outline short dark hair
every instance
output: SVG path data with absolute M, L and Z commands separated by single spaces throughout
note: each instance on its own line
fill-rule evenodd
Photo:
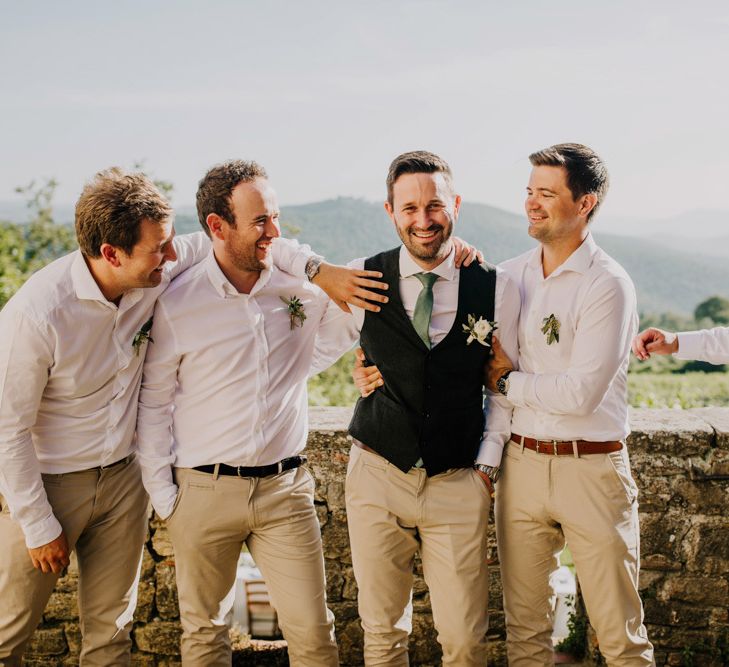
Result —
M 427 173 L 442 173 L 451 190 L 453 190 L 453 179 L 452 172 L 447 162 L 438 156 L 428 151 L 419 150 L 404 153 L 395 158 L 390 165 L 386 181 L 388 203 L 393 207 L 393 186 L 400 176 L 404 174 Z
M 585 145 L 576 143 L 565 143 L 555 145 L 536 152 L 528 156 L 532 166 L 555 166 L 562 167 L 566 170 L 567 178 L 567 184 L 572 194 L 574 201 L 586 194 L 594 194 L 597 198 L 597 203 L 588 215 L 588 221 L 592 218 L 604 200 L 609 187 L 609 176 L 606 166 L 602 160 L 592 149 Z
M 257 178 L 267 178 L 267 174 L 264 168 L 254 161 L 232 160 L 212 167 L 199 182 L 196 198 L 197 211 L 200 224 L 209 237 L 210 231 L 206 222 L 208 215 L 215 213 L 227 222 L 231 227 L 235 227 L 235 220 L 231 204 L 231 197 L 233 189 L 241 182 L 251 182 Z
M 120 168 L 114 167 L 97 173 L 91 182 L 86 184 L 76 205 L 75 214 L 75 228 L 80 249 L 85 256 L 92 258 L 101 257 L 101 246 L 106 243 L 121 249 L 129 256 L 139 240 L 141 223 L 145 219 L 160 223 L 168 221 L 173 216 L 173 210 L 169 203 L 149 178 L 142 173 L 126 173 Z

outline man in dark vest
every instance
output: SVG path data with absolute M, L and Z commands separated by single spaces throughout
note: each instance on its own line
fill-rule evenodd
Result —
M 432 153 L 417 151 L 398 156 L 390 166 L 385 207 L 404 245 L 364 260 L 364 267 L 382 272 L 389 300 L 375 318 L 363 312 L 361 343 L 367 362 L 379 368 L 383 379 L 380 385 L 357 403 L 349 431 L 354 440 L 347 476 L 346 499 L 354 572 L 359 588 L 359 610 L 365 635 L 365 665 L 408 665 L 407 638 L 411 630 L 413 559 L 419 549 L 445 666 L 483 666 L 486 661 L 488 575 L 486 557 L 486 531 L 493 482 L 497 479 L 503 446 L 509 437 L 511 408 L 501 395 L 489 394 L 484 405 L 484 369 L 489 359 L 491 328 L 496 323 L 504 349 L 516 359 L 516 329 L 520 300 L 515 284 L 489 263 L 456 269 L 451 236 L 462 199 L 455 193 L 449 164 Z

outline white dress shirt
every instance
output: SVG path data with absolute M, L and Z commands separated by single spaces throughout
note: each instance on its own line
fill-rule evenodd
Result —
M 637 330 L 636 298 L 633 283 L 623 268 L 596 245 L 589 234 L 580 247 L 559 267 L 545 279 L 543 275 L 541 246 L 500 265 L 519 286 L 521 297 L 521 318 L 519 324 L 519 371 L 512 372 L 509 378 L 508 398 L 514 406 L 512 429 L 514 433 L 541 439 L 607 441 L 624 439 L 629 433 L 627 394 L 627 373 L 631 341 Z M 559 341 L 548 345 L 546 333 L 542 333 L 543 320 L 553 314 L 560 323 Z
M 155 302 L 173 277 L 207 255 L 210 240 L 201 232 L 174 238 L 178 261 L 166 264 L 161 284 L 155 288 L 133 289 L 123 295 L 118 306 L 106 300 L 92 276 L 80 250 L 56 260 L 32 276 L 0 311 L 0 490 L 14 518 L 21 526 L 29 549 L 53 541 L 62 532 L 45 494 L 40 473 L 67 473 L 115 463 L 132 453 L 142 364 L 149 343 L 142 343 L 138 354 L 131 344 L 136 334 L 152 315 Z M 306 246 L 278 241 L 274 245 L 274 261 L 284 261 L 301 273 L 310 254 Z
M 306 445 L 308 425 L 306 384 L 316 358 L 316 371 L 328 366 L 352 346 L 358 335 L 351 316 L 341 311 L 317 286 L 275 268 L 263 271 L 249 294 L 240 294 L 226 278 L 211 251 L 207 258 L 174 281 L 156 306 L 152 333 L 155 343 L 147 353 L 140 396 L 137 435 L 144 482 L 157 514 L 166 518 L 172 511 L 177 493 L 171 466 L 187 468 L 218 463 L 246 467 L 268 465 L 300 453 Z M 302 326 L 291 327 L 286 301 L 295 295 L 301 300 L 306 318 Z
M 453 250 L 442 263 L 430 271 L 438 276 L 433 286 L 433 306 L 429 330 L 429 336 L 433 347 L 442 341 L 454 325 L 458 304 L 460 272 L 455 266 L 455 256 Z M 511 417 L 512 407 L 506 397 L 489 392 L 484 407 L 486 426 L 476 462 L 485 465 L 496 466 L 500 464 L 503 448 L 511 433 Z M 497 324 L 496 335 L 508 356 L 515 362 L 517 358 L 517 324 L 519 316 L 520 300 L 517 286 L 503 270 L 497 268 L 494 317 Z M 408 317 L 412 320 L 416 302 L 423 286 L 415 273 L 427 272 L 416 263 L 405 247 L 401 245 L 399 262 L 400 274 L 400 297 Z M 364 310 L 352 307 L 358 331 L 364 323 Z M 364 257 L 351 262 L 350 266 L 359 269 L 364 267 Z
M 678 333 L 679 350 L 674 356 L 679 359 L 704 361 L 713 364 L 724 364 L 729 363 L 729 327 L 716 327 L 711 329 Z

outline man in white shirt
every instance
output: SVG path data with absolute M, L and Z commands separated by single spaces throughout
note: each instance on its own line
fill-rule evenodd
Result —
M 238 557 L 245 543 L 264 576 L 286 641 L 291 665 L 318 667 L 339 665 L 332 613 L 327 609 L 320 530 L 313 501 L 314 480 L 302 464 L 307 435 L 307 378 L 325 368 L 352 346 L 357 334 L 351 315 L 341 312 L 320 289 L 269 264 L 271 241 L 279 236 L 279 211 L 275 193 L 262 167 L 253 162 L 233 161 L 212 168 L 200 182 L 197 197 L 198 215 L 212 240 L 212 249 L 205 260 L 178 278 L 158 301 L 152 333 L 156 344 L 148 351 L 141 390 L 137 432 L 144 482 L 156 512 L 167 521 L 174 548 L 182 627 L 182 660 L 184 665 L 230 665 L 231 655 L 228 629 Z
M 83 665 L 129 664 L 130 631 L 146 524 L 147 497 L 132 453 L 143 358 L 152 340 L 150 333 L 153 305 L 172 277 L 207 255 L 209 240 L 201 233 L 173 239 L 172 209 L 148 178 L 114 169 L 98 174 L 85 188 L 76 207 L 76 230 L 80 248 L 34 274 L 0 312 L 0 619 L 0 665 L 19 665 L 24 648 L 39 620 L 60 573 L 69 564 L 69 553 L 75 549 L 79 564 L 79 605 L 83 640 L 80 660 Z M 369 295 L 363 275 L 326 265 L 322 272 L 341 287 L 331 291 L 334 298 L 360 304 Z M 284 247 L 278 249 L 281 261 L 303 276 L 310 251 Z
M 716 327 L 709 329 L 674 333 L 651 327 L 641 332 L 634 338 L 632 346 L 634 353 L 639 360 L 646 360 L 653 354 L 663 355 L 672 354 L 678 359 L 703 361 L 713 364 L 724 364 L 729 363 L 729 327 Z
M 636 486 L 632 478 L 625 442 L 628 432 L 627 373 L 630 344 L 637 327 L 635 290 L 628 274 L 593 241 L 588 224 L 608 190 L 608 173 L 601 159 L 587 146 L 562 143 L 531 155 L 532 170 L 525 201 L 530 234 L 541 246 L 501 265 L 518 285 L 521 293 L 518 371 L 496 343 L 489 373 L 489 388 L 499 391 L 514 405 L 511 440 L 505 449 L 501 478 L 497 485 L 496 526 L 504 594 L 509 665 L 552 665 L 553 594 L 549 582 L 566 539 L 573 556 L 590 621 L 597 633 L 600 650 L 609 665 L 653 665 L 653 648 L 647 637 L 638 589 L 639 535 Z
M 359 587 L 359 610 L 365 635 L 365 665 L 407 666 L 408 662 L 408 636 L 412 628 L 413 558 L 419 550 L 445 665 L 462 667 L 486 665 L 486 633 L 488 626 L 488 575 L 486 541 L 491 487 L 498 476 L 502 450 L 510 434 L 511 406 L 499 393 L 491 393 L 483 405 L 484 368 L 489 357 L 488 323 L 496 322 L 506 350 L 515 358 L 519 297 L 515 283 L 503 272 L 488 264 L 459 269 L 454 266 L 451 234 L 459 213 L 461 198 L 454 190 L 450 168 L 442 158 L 422 150 L 397 156 L 389 168 L 386 209 L 404 245 L 353 265 L 381 271 L 389 287 L 389 301 L 375 318 L 354 310 L 364 355 L 371 366 L 363 369 L 359 362 L 355 375 L 364 396 L 357 403 L 349 431 L 354 439 L 347 475 L 346 502 L 354 572 Z

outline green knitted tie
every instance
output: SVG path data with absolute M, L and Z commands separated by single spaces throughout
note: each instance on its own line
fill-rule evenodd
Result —
M 418 273 L 414 276 L 422 283 L 423 288 L 418 296 L 413 314 L 412 322 L 416 331 L 428 348 L 432 348 L 429 336 L 429 327 L 431 318 L 433 303 L 433 297 L 432 288 L 438 277 L 435 273 Z

